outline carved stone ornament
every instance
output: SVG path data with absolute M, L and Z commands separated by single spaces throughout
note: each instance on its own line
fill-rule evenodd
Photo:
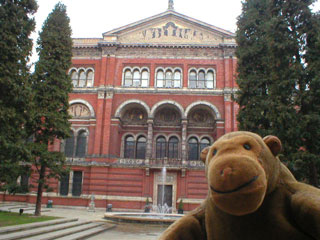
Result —
M 142 109 L 136 108 L 131 108 L 133 109 L 128 109 L 125 113 L 122 119 L 122 121 L 126 124 L 142 124 L 146 123 L 147 118 L 146 115 Z
M 158 112 L 156 113 L 155 118 L 155 124 L 158 125 L 165 125 L 169 126 L 174 125 L 179 125 L 180 121 L 180 118 L 176 110 L 168 108 L 163 108 L 165 109 L 162 109 Z
M 195 111 L 191 112 L 190 116 L 191 116 L 189 120 L 190 125 L 205 126 L 211 126 L 214 122 L 214 118 L 207 110 L 203 109 L 196 109 Z
M 83 104 L 72 104 L 69 108 L 68 113 L 69 111 L 69 113 L 73 118 L 90 117 L 90 111 L 88 107 Z

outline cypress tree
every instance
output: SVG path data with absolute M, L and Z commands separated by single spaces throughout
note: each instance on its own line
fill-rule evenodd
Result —
M 36 63 L 33 86 L 35 110 L 33 126 L 34 138 L 34 146 L 33 153 L 36 157 L 34 162 L 39 173 L 37 198 L 35 215 L 40 215 L 42 193 L 48 178 L 57 177 L 63 173 L 63 167 L 65 160 L 64 154 L 59 152 L 49 151 L 49 145 L 56 139 L 62 139 L 68 137 L 70 127 L 68 110 L 69 106 L 68 101 L 68 95 L 72 89 L 71 80 L 67 73 L 71 65 L 72 51 L 72 45 L 70 21 L 66 13 L 66 7 L 62 3 L 58 3 L 43 24 L 42 31 L 39 35 L 37 51 L 39 54 L 39 61 Z
M 35 22 L 32 16 L 37 11 L 37 3 L 33 0 L 0 0 L 0 96 L 0 175 L 1 189 L 13 192 L 17 189 L 17 179 L 23 168 L 21 162 L 26 160 L 29 156 L 26 141 L 28 137 L 26 125 L 30 117 L 30 104 L 31 99 L 29 67 L 27 65 L 28 60 L 32 50 L 32 41 L 29 37 L 35 26 Z
M 240 112 L 238 118 L 240 122 L 240 129 L 256 132 L 262 135 L 272 134 L 277 136 L 281 139 L 284 149 L 282 160 L 286 161 L 298 178 L 308 178 L 309 183 L 317 186 L 316 161 L 319 153 L 318 148 L 319 144 L 312 140 L 319 137 L 319 130 L 313 129 L 320 127 L 318 119 L 320 110 L 311 103 L 316 100 L 317 93 L 311 94 L 315 89 L 310 87 L 317 83 L 316 68 L 312 66 L 317 62 L 318 50 L 315 46 L 319 35 L 316 18 L 312 14 L 309 7 L 313 0 L 266 0 L 264 6 L 258 3 L 263 1 L 251 0 L 243 3 L 244 10 L 238 21 L 237 41 L 238 45 L 237 56 L 239 60 L 238 74 L 239 93 L 237 100 L 240 106 Z M 263 52 L 257 57 L 267 65 L 264 69 L 259 69 L 255 59 L 246 58 L 249 52 L 256 52 L 254 46 L 264 44 Z M 248 87 L 253 84 L 257 86 L 262 83 L 266 85 L 265 99 L 257 98 L 257 93 Z M 258 35 L 250 46 L 248 34 L 251 30 Z M 262 11 L 265 15 L 264 21 L 260 21 L 261 16 L 249 14 L 253 11 Z M 258 117 L 262 113 L 261 108 L 264 110 L 265 124 L 261 124 Z M 257 23 L 253 29 L 246 23 L 249 21 Z M 263 42 L 260 40 L 263 35 Z

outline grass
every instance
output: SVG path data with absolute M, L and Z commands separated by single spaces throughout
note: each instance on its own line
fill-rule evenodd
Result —
M 39 222 L 57 219 L 59 217 L 45 216 L 35 216 L 31 214 L 22 214 L 20 217 L 19 213 L 7 212 L 1 212 L 0 210 L 0 227 L 10 226 L 14 225 L 25 224 L 30 223 Z

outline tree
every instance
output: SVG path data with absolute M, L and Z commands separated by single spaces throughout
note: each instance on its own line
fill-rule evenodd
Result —
M 36 65 L 33 80 L 34 103 L 35 109 L 34 120 L 32 125 L 34 136 L 34 142 L 33 155 L 35 156 L 34 163 L 39 174 L 36 207 L 35 215 L 40 215 L 42 194 L 43 190 L 46 185 L 46 180 L 52 177 L 57 177 L 62 175 L 64 171 L 65 156 L 62 152 L 49 151 L 50 144 L 56 139 L 63 139 L 69 136 L 70 127 L 68 110 L 69 106 L 68 101 L 68 95 L 72 89 L 71 80 L 67 73 L 71 65 L 72 49 L 72 45 L 70 21 L 66 13 L 66 9 L 65 5 L 58 3 L 43 24 L 42 31 L 39 35 L 37 51 L 39 54 L 39 59 Z
M 278 136 L 283 143 L 284 151 L 282 158 L 294 171 L 296 176 L 307 177 L 311 184 L 316 185 L 317 173 L 315 159 L 319 158 L 319 144 L 311 139 L 316 137 L 319 131 L 312 128 L 319 128 L 319 108 L 311 103 L 320 97 L 317 93 L 311 94 L 315 89 L 310 87 L 317 83 L 316 75 L 318 70 L 314 66 L 318 60 L 318 50 L 315 45 L 319 35 L 318 22 L 309 7 L 313 1 L 309 0 L 262 0 L 248 0 L 243 3 L 243 11 L 238 20 L 237 42 L 238 48 L 236 53 L 238 58 L 238 76 L 237 80 L 240 90 L 236 99 L 240 106 L 240 111 L 238 117 L 240 124 L 239 129 L 256 132 L 261 135 L 273 134 Z M 306 168 L 297 168 L 299 162 L 309 165 L 309 173 L 313 172 L 313 177 L 302 170 Z
M 33 0 L 19 0 L 15 1 L 9 0 L 0 0 L 0 90 L 0 181 L 1 189 L 11 192 L 15 192 L 17 188 L 17 178 L 25 168 L 22 162 L 27 160 L 29 155 L 28 144 L 25 143 L 28 136 L 25 125 L 30 118 L 30 108 L 31 96 L 29 68 L 27 65 L 32 48 L 32 41 L 29 37 L 35 26 L 35 22 L 32 16 L 37 11 L 37 3 Z

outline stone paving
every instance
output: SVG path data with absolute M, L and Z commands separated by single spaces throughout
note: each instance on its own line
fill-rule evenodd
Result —
M 108 239 L 117 240 L 156 240 L 160 235 L 168 226 L 166 225 L 133 224 L 130 223 L 120 223 L 113 227 L 109 227 L 108 230 L 101 233 L 85 239 L 96 240 Z M 84 207 L 79 207 L 57 206 L 53 205 L 53 208 L 42 207 L 43 212 L 42 215 L 53 216 L 67 218 L 76 218 L 80 221 L 90 221 L 101 222 L 108 226 L 114 225 L 114 224 L 104 219 L 105 209 L 96 208 L 94 212 L 90 211 Z M 16 212 L 22 207 L 28 209 L 28 213 L 33 213 L 34 205 L 29 204 L 17 203 L 0 203 L 0 210 L 8 210 Z M 68 239 L 67 237 L 64 239 Z

